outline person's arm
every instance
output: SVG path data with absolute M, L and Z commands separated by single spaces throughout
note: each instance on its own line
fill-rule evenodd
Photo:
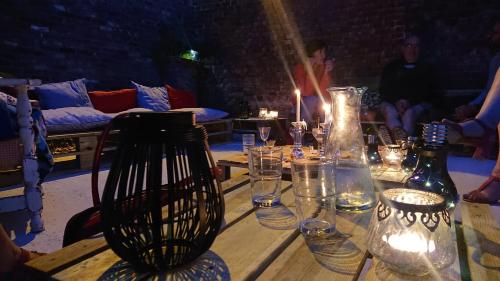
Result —
M 477 97 L 468 104 L 477 107 L 481 105 L 484 101 L 493 83 L 496 73 L 500 67 L 500 52 L 499 52 L 492 58 L 489 64 L 488 71 L 488 78 L 485 87 Z
M 331 86 L 332 78 L 331 74 L 334 67 L 334 59 L 330 60 L 325 61 L 325 69 L 321 78 L 321 82 L 320 80 L 319 85 L 321 91 L 323 95 L 324 97 L 325 95 L 328 100 L 328 93 L 326 89 Z

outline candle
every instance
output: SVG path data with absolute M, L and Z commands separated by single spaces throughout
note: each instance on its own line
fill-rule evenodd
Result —
M 394 249 L 406 252 L 417 253 L 434 252 L 436 248 L 435 243 L 433 240 L 428 241 L 421 236 L 412 232 L 407 233 L 400 234 L 392 234 L 388 237 L 385 235 L 382 236 L 382 240 L 390 245 Z
M 278 111 L 269 111 L 268 113 L 268 117 L 271 118 L 277 118 L 278 116 Z
M 330 118 L 330 114 L 331 108 L 329 104 L 325 103 L 323 104 L 324 116 L 324 123 L 328 123 Z
M 300 122 L 300 108 L 301 98 L 300 96 L 301 94 L 299 89 L 295 89 L 296 99 L 296 122 Z

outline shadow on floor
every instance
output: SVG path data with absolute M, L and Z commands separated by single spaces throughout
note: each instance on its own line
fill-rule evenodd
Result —
M 30 232 L 29 224 L 30 218 L 30 213 L 26 210 L 20 211 L 0 214 L 0 222 L 6 231 L 10 236 L 13 240 L 15 244 L 19 246 L 23 246 L 29 243 L 34 240 L 37 234 Z

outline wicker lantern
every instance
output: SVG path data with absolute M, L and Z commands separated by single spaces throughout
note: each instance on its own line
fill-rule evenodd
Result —
M 119 116 L 113 120 L 113 127 L 120 130 L 118 147 L 104 189 L 101 208 L 105 238 L 114 252 L 124 260 L 129 262 L 139 271 L 171 269 L 192 261 L 209 249 L 221 226 L 224 213 L 223 193 L 215 177 L 213 160 L 208 149 L 206 132 L 203 127 L 194 125 L 192 113 L 151 113 L 132 113 Z

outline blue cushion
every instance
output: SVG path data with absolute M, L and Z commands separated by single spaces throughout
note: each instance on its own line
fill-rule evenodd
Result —
M 42 110 L 43 115 L 46 123 L 48 132 L 53 133 L 71 132 L 84 131 L 99 128 L 104 126 L 113 118 L 102 112 L 90 107 L 66 107 L 64 108 L 46 110 Z
M 85 84 L 85 78 L 72 81 L 58 83 L 44 84 L 34 88 L 35 92 L 38 94 L 40 105 L 42 109 L 53 109 L 67 107 L 92 107 L 92 106 Z
M 227 117 L 229 114 L 226 112 L 217 109 L 209 108 L 183 108 L 179 109 L 175 109 L 170 111 L 189 112 L 193 112 L 195 115 L 196 122 L 206 122 L 221 119 Z
M 150 109 L 157 112 L 164 112 L 170 110 L 171 107 L 168 99 L 168 95 L 167 91 L 165 87 L 149 87 L 141 85 L 132 81 L 132 82 L 135 87 L 137 91 L 137 106 L 143 108 Z

